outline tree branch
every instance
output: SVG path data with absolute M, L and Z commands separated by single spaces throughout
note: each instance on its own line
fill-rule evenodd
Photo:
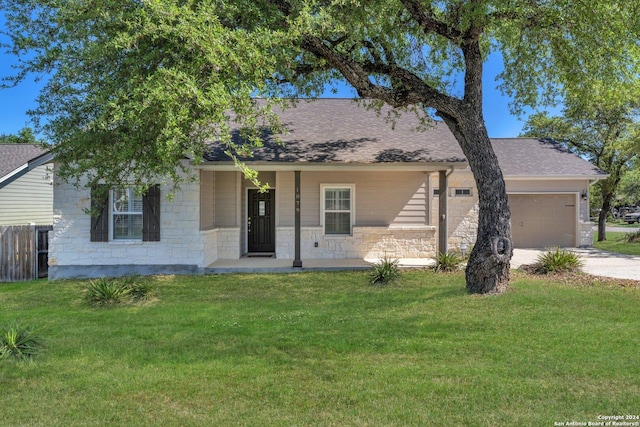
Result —
M 438 20 L 429 5 L 428 10 L 423 7 L 421 3 L 415 0 L 400 0 L 412 17 L 422 28 L 425 34 L 434 33 L 444 37 L 458 45 L 462 36 L 461 32 L 449 25 Z

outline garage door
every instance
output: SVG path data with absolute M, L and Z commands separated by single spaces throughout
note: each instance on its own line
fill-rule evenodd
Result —
M 545 248 L 554 246 L 563 247 L 574 247 L 576 243 L 576 196 L 572 194 L 536 195 L 512 195 L 508 195 L 512 218 L 511 222 L 514 247 L 519 248 Z

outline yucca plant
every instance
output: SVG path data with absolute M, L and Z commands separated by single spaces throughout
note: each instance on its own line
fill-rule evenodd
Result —
M 151 285 L 146 281 L 141 280 L 140 276 L 134 275 L 136 276 L 127 276 L 120 279 L 120 283 L 127 289 L 129 290 L 129 296 L 134 302 L 143 301 L 147 299 L 151 291 Z
M 85 290 L 85 298 L 89 304 L 95 307 L 110 307 L 118 305 L 124 302 L 124 299 L 129 296 L 131 289 L 126 285 L 115 279 L 109 279 L 105 277 L 90 281 Z
M 393 259 L 386 256 L 373 265 L 373 270 L 370 275 L 372 284 L 386 284 L 390 283 L 394 281 L 398 278 L 400 274 L 399 263 L 399 259 Z
M 0 359 L 30 359 L 35 357 L 40 352 L 42 345 L 40 338 L 36 334 L 30 326 L 17 322 L 0 327 Z
M 451 272 L 460 270 L 464 262 L 464 260 L 461 255 L 456 252 L 451 252 L 447 253 L 439 253 L 436 257 L 436 261 L 435 272 Z
M 539 255 L 536 261 L 537 270 L 542 274 L 557 273 L 569 273 L 582 271 L 581 270 L 583 263 L 579 255 L 569 251 L 561 249 L 556 247 L 557 248 L 551 248 Z
M 640 230 L 638 230 L 638 231 L 626 233 L 623 238 L 624 243 L 640 243 Z

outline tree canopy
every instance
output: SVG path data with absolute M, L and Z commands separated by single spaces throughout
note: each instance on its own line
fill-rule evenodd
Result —
M 450 0 L 446 1 L 392 0 L 365 1 L 353 0 L 103 0 L 81 1 L 51 0 L 0 0 L 8 21 L 9 49 L 22 58 L 20 72 L 6 83 L 16 83 L 31 73 L 51 75 L 33 112 L 52 142 L 60 167 L 58 176 L 73 180 L 141 183 L 164 176 L 178 182 L 178 171 L 184 157 L 197 161 L 212 139 L 227 145 L 230 157 L 260 143 L 256 129 L 261 126 L 279 126 L 271 106 L 287 97 L 316 96 L 336 79 L 346 80 L 362 98 L 371 99 L 373 106 L 385 103 L 397 108 L 409 108 L 441 118 L 454 133 L 468 159 L 478 187 L 480 214 L 478 237 L 467 268 L 467 288 L 473 292 L 499 292 L 507 288 L 511 252 L 509 214 L 504 183 L 485 128 L 482 112 L 482 67 L 489 52 L 501 51 L 506 66 L 499 86 L 515 100 L 513 109 L 560 100 L 568 87 L 585 93 L 588 80 L 619 82 L 638 77 L 639 6 L 635 2 L 604 0 L 581 1 L 569 0 Z M 247 128 L 246 145 L 233 146 L 228 134 L 230 121 L 236 121 Z M 251 101 L 256 96 L 270 100 L 261 108 Z
M 5 144 L 42 144 L 42 141 L 38 140 L 34 133 L 32 128 L 25 127 L 16 134 L 0 134 L 0 143 Z

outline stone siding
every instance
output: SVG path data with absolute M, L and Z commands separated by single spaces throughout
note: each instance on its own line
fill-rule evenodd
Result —
M 49 250 L 50 278 L 62 278 L 68 276 L 63 270 L 72 271 L 72 267 L 89 266 L 121 266 L 125 265 L 162 266 L 186 265 L 189 271 L 208 265 L 205 259 L 205 241 L 209 240 L 199 229 L 199 203 L 200 199 L 199 182 L 184 182 L 171 200 L 167 199 L 168 186 L 161 187 L 161 238 L 159 242 L 126 241 L 90 242 L 90 217 L 85 211 L 91 205 L 89 189 L 79 189 L 67 183 L 59 182 L 54 187 L 54 202 L 53 229 Z M 102 269 L 95 276 L 107 274 L 108 270 Z M 92 277 L 90 269 L 83 277 Z
M 301 259 L 333 259 L 360 258 L 375 259 L 387 256 L 394 258 L 427 258 L 435 256 L 437 227 L 428 226 L 375 227 L 353 227 L 353 235 L 345 236 L 324 236 L 322 227 L 301 227 Z M 295 255 L 294 238 L 294 227 L 278 227 L 276 231 L 276 257 L 282 259 L 293 259 Z

